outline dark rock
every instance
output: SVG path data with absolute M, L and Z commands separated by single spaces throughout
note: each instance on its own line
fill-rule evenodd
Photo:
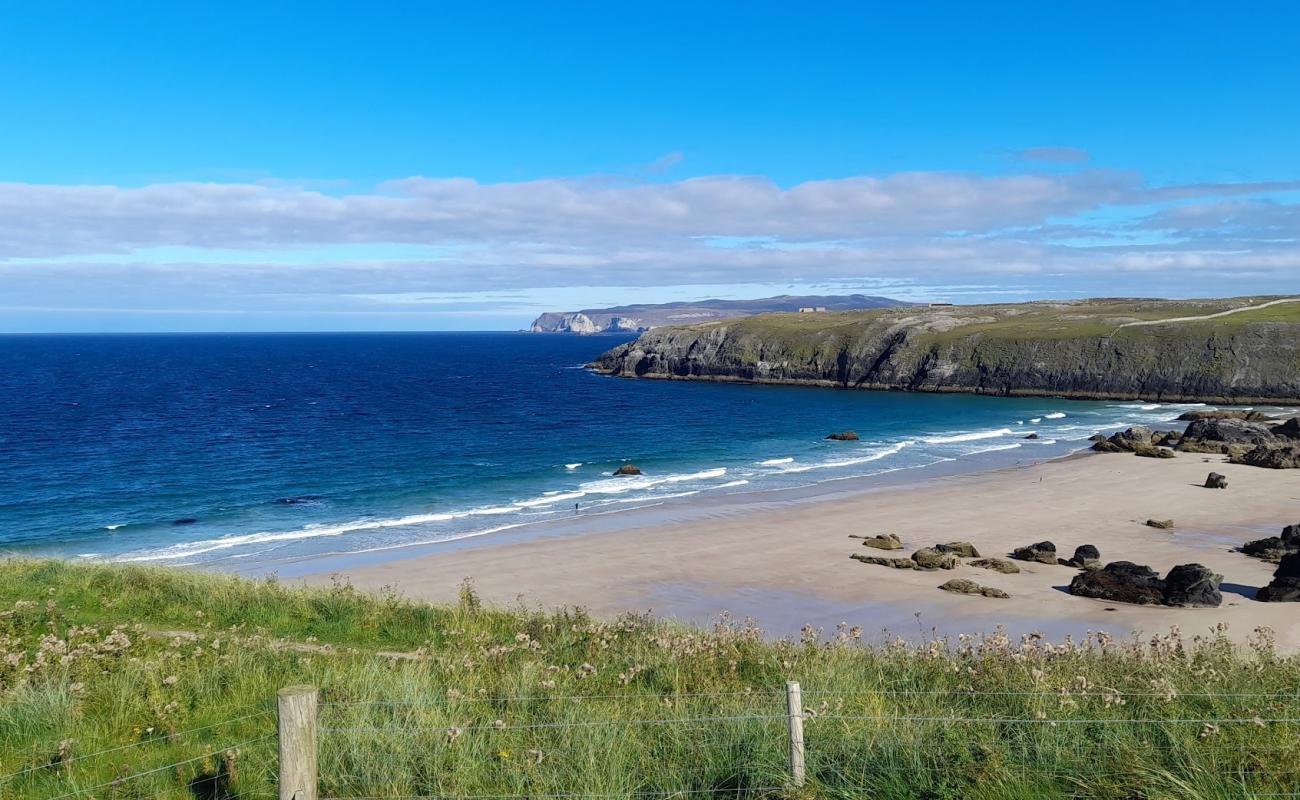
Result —
M 296 497 L 280 498 L 275 500 L 275 504 L 292 506 L 295 505 L 306 505 L 315 503 L 323 499 L 318 495 L 305 495 Z
M 1098 433 L 1089 437 L 1088 440 L 1096 443 L 1100 442 L 1104 442 L 1108 439 L 1104 434 Z
M 631 464 L 625 464 L 617 468 L 613 473 L 614 476 L 634 476 L 643 474 L 641 469 L 635 465 Z
M 1209 409 L 1183 412 L 1177 419 L 1183 421 L 1229 419 L 1252 421 L 1263 421 L 1269 419 L 1268 415 L 1257 411 Z
M 982 586 L 967 579 L 952 579 L 939 586 L 941 590 L 962 594 L 977 595 L 994 598 L 1008 598 L 1009 596 L 1005 591 L 992 587 Z
M 1099 569 L 1082 572 L 1072 579 L 1069 588 L 1071 594 L 1093 598 L 1145 605 L 1162 605 L 1164 600 L 1164 583 L 1156 573 L 1148 567 L 1125 561 L 1111 562 Z
M 940 544 L 937 544 L 932 548 L 942 553 L 949 553 L 962 558 L 979 558 L 980 554 L 971 542 L 957 541 Z
M 986 569 L 1006 574 L 1013 574 L 1018 573 L 1022 570 L 1015 563 L 1007 559 L 994 557 L 996 558 L 984 558 L 968 562 L 970 566 Z
M 1169 449 L 1148 444 L 1136 443 L 1132 449 L 1135 455 L 1142 457 L 1160 458 L 1167 459 L 1176 457 L 1175 453 Z
M 958 562 L 957 557 L 949 553 L 942 552 L 934 548 L 921 548 L 914 552 L 911 557 L 916 564 L 916 569 L 928 570 L 943 569 L 947 570 L 955 568 Z
M 1162 520 L 1152 519 L 1148 519 L 1144 524 L 1150 527 L 1165 530 L 1172 529 L 1174 526 L 1174 521 L 1171 519 Z
M 896 558 L 859 554 L 852 554 L 850 558 L 864 563 L 877 565 L 900 569 L 917 569 L 917 563 L 910 558 Z
M 1112 453 L 1125 452 L 1125 449 L 1107 440 L 1094 442 L 1091 449 L 1098 452 L 1107 452 Z
M 1208 475 L 1204 484 L 1204 488 L 1211 488 L 1224 489 L 1228 488 L 1228 482 L 1226 476 L 1216 472 L 1210 472 Z
M 842 441 L 859 441 L 860 439 L 859 435 L 853 431 L 843 431 L 845 432 L 833 433 L 824 438 L 829 440 Z
M 1256 596 L 1257 600 L 1268 602 L 1300 602 L 1300 553 L 1293 553 L 1283 557 L 1270 583 L 1259 590 Z
M 193 524 L 198 522 L 198 518 L 187 517 L 176 519 L 171 523 L 175 526 L 180 526 Z
M 1276 469 L 1293 469 L 1300 468 L 1300 444 L 1289 444 L 1278 446 L 1260 445 L 1239 456 L 1232 457 L 1233 462 L 1252 466 Z
M 1300 523 L 1285 526 L 1280 536 L 1268 537 L 1248 542 L 1242 546 L 1241 551 L 1246 554 L 1269 562 L 1278 562 L 1287 555 L 1300 553 Z
M 1154 441 L 1157 446 L 1173 448 L 1181 441 L 1181 434 L 1177 432 L 1171 431 L 1158 435 Z
M 900 538 L 895 534 L 892 533 L 888 534 L 882 534 L 871 537 L 867 537 L 863 539 L 863 546 L 884 550 L 897 550 L 902 549 L 902 544 Z
M 1300 417 L 1293 417 L 1280 424 L 1271 428 L 1271 432 L 1274 436 L 1289 439 L 1300 439 Z
M 1263 444 L 1275 439 L 1269 427 L 1265 423 L 1247 421 L 1240 419 L 1229 419 L 1216 418 L 1195 420 L 1188 425 L 1183 434 L 1182 442 L 1210 442 L 1234 444 Z
M 1153 434 L 1152 430 L 1146 426 L 1135 426 L 1114 434 L 1107 440 L 1121 450 L 1132 452 L 1139 445 L 1150 446 Z
M 1223 602 L 1219 586 L 1223 579 L 1222 575 L 1216 574 L 1202 565 L 1193 563 L 1175 566 L 1164 579 L 1165 585 L 1164 604 L 1173 606 L 1203 608 L 1217 607 Z
M 1023 437 L 1023 438 L 1027 440 L 1036 440 L 1040 438 L 1039 433 L 1031 433 Z
M 1089 544 L 1085 544 L 1077 547 L 1072 558 L 1059 560 L 1060 565 L 1073 567 L 1081 569 L 1094 569 L 1100 567 L 1100 554 L 1098 548 Z
M 1056 548 L 1053 542 L 1044 541 L 1035 544 L 1018 548 L 1013 552 L 1012 557 L 1016 559 L 1053 565 L 1057 564 Z

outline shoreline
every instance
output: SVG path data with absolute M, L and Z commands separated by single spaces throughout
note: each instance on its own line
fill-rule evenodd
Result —
M 281 577 L 320 584 L 340 575 L 362 589 L 392 588 L 405 595 L 431 601 L 453 601 L 464 579 L 489 603 L 582 607 L 600 616 L 647 612 L 693 624 L 707 624 L 726 612 L 733 619 L 752 618 L 771 635 L 793 635 L 806 624 L 829 631 L 842 622 L 861 626 L 868 635 L 886 628 L 895 636 L 991 633 L 1000 625 L 1013 635 L 1040 632 L 1053 640 L 1102 629 L 1119 636 L 1165 632 L 1172 624 L 1196 633 L 1227 622 L 1232 638 L 1243 641 L 1259 624 L 1274 628 L 1280 649 L 1300 650 L 1300 620 L 1289 605 L 1255 602 L 1253 590 L 1267 583 L 1276 567 L 1231 550 L 1247 540 L 1273 534 L 1300 517 L 1300 489 L 1287 472 L 1230 464 L 1222 457 L 1180 452 L 1175 459 L 1144 459 L 1125 454 L 1078 453 L 1044 462 L 936 477 L 890 486 L 851 487 L 821 496 L 783 501 L 759 490 L 747 504 L 704 498 L 691 504 L 699 512 L 676 520 L 643 509 L 619 512 L 623 523 L 615 530 L 562 530 L 581 526 L 552 521 L 541 535 L 484 537 L 470 544 L 401 548 L 363 564 L 354 556 L 318 557 L 280 565 Z M 1098 546 L 1103 563 L 1122 559 L 1148 565 L 1163 574 L 1176 564 L 1199 562 L 1224 575 L 1222 606 L 1213 610 L 1132 606 L 1071 596 L 1063 589 L 1077 571 L 1068 567 L 1020 563 L 1022 573 L 1007 575 L 967 566 L 933 572 L 893 570 L 848 559 L 855 552 L 901 557 L 916 548 L 953 540 L 971 541 L 984 556 L 1004 556 L 1014 547 L 1051 539 L 1065 558 L 1081 543 Z M 953 595 L 936 588 L 950 578 L 965 578 L 1007 590 L 1012 600 Z M 898 532 L 906 549 L 892 553 L 868 550 L 848 536 Z M 1199 485 L 1211 468 L 1229 476 L 1229 490 L 1206 490 Z M 1145 518 L 1175 518 L 1172 533 L 1143 526 Z

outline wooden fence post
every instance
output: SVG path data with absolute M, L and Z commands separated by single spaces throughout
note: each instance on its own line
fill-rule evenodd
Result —
M 789 735 L 789 767 L 793 786 L 802 787 L 805 783 L 805 757 L 803 727 L 803 710 L 800 683 L 790 680 L 786 685 Z
M 318 800 L 317 765 L 317 713 L 318 691 L 314 686 L 299 686 L 284 687 L 278 692 L 279 800 Z

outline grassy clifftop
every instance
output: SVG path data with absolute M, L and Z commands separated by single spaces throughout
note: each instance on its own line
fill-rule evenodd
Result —
M 1269 297 L 1195 301 L 1103 300 L 776 315 L 655 330 L 602 356 L 594 365 L 602 371 L 623 376 L 772 382 L 851 387 L 1110 398 L 1236 402 L 1290 401 L 1300 397 L 1300 302 Z
M 970 798 L 1085 797 L 1234 798 L 1294 790 L 1300 746 L 1300 659 L 1274 654 L 1266 631 L 1241 652 L 1213 631 L 1117 643 L 1104 635 L 1061 645 L 1002 637 L 865 646 L 851 627 L 774 643 L 743 624 L 694 631 L 637 617 L 599 622 L 576 610 L 551 612 L 482 608 L 468 589 L 458 605 L 441 607 L 358 593 L 345 586 L 314 590 L 157 569 L 11 560 L 0 568 L 0 796 L 125 798 L 264 797 L 275 794 L 274 693 L 282 685 L 305 683 L 321 686 L 321 796 L 326 797 L 789 797 Z M 787 787 L 784 680 L 803 684 L 809 782 L 802 791 Z

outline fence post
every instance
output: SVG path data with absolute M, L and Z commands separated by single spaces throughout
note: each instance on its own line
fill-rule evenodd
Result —
M 786 686 L 789 738 L 789 767 L 793 786 L 802 787 L 805 783 L 805 757 L 803 727 L 803 708 L 800 684 L 795 681 L 788 681 Z
M 316 687 L 300 685 L 282 688 L 278 693 L 279 800 L 318 800 L 317 769 L 317 709 L 318 693 Z

